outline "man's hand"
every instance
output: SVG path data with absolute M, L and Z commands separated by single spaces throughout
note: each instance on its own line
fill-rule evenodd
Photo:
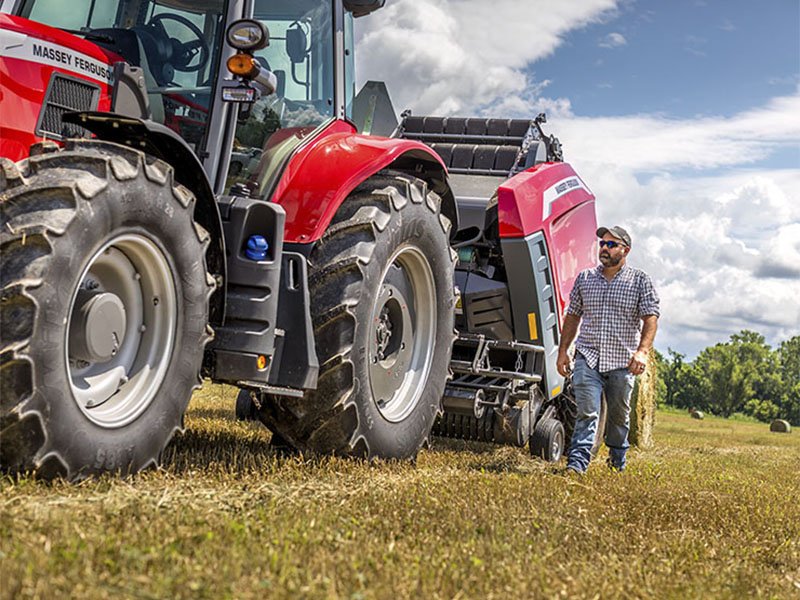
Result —
M 628 367 L 629 372 L 635 375 L 640 375 L 645 371 L 647 360 L 647 354 L 641 350 L 637 350 L 629 362 Z
M 572 370 L 571 360 L 567 352 L 567 350 L 575 339 L 580 321 L 580 317 L 576 315 L 567 313 L 564 317 L 564 322 L 561 333 L 561 338 L 557 358 L 557 371 L 562 377 L 567 377 Z
M 571 360 L 566 351 L 559 348 L 557 359 L 557 369 L 560 375 L 567 377 L 572 370 Z

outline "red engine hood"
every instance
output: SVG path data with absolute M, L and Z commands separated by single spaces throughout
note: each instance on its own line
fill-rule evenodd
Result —
M 44 98 L 54 72 L 89 83 L 99 91 L 96 110 L 109 110 L 110 104 L 112 65 L 123 58 L 82 38 L 43 24 L 19 17 L 0 14 L 0 98 L 3 107 L 0 113 L 0 155 L 16 161 L 27 156 L 29 145 L 44 138 L 36 133 Z

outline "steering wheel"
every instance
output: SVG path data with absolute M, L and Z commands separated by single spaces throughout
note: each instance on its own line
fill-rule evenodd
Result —
M 186 72 L 196 72 L 202 69 L 207 63 L 210 57 L 210 49 L 201 30 L 187 18 L 173 13 L 161 13 L 153 16 L 146 26 L 160 30 L 164 37 L 169 40 L 172 46 L 172 56 L 169 62 L 175 70 Z M 177 22 L 189 29 L 196 39 L 183 43 L 174 38 L 170 37 L 163 25 L 163 21 L 171 21 Z M 197 56 L 198 60 L 196 65 L 188 66 Z

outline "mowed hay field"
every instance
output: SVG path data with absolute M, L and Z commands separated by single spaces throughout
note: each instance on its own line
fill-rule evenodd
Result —
M 539 598 L 603 598 L 626 597 L 703 598 L 800 597 L 800 434 L 770 434 L 768 425 L 708 418 L 699 422 L 677 412 L 658 412 L 655 448 L 633 453 L 627 473 L 611 474 L 600 459 L 585 477 L 576 479 L 554 474 L 551 466 L 531 459 L 526 450 L 438 440 L 414 464 L 368 464 L 348 460 L 280 458 L 268 447 L 269 433 L 259 425 L 233 421 L 234 389 L 207 385 L 192 398 L 185 434 L 168 449 L 163 469 L 123 480 L 110 477 L 74 485 L 5 479 L 0 485 L 2 598 Z

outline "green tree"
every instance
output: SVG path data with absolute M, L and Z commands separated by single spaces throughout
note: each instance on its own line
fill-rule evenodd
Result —
M 789 420 L 793 425 L 800 426 L 800 336 L 794 336 L 781 344 L 777 352 L 783 392 L 779 402 L 779 417 Z
M 728 416 L 740 410 L 763 421 L 779 418 L 787 419 L 793 424 L 800 426 L 800 335 L 783 342 L 777 350 L 772 350 L 761 334 L 747 329 L 731 336 L 730 341 L 705 348 L 694 361 L 686 361 L 686 356 L 668 348 L 667 356 L 656 355 L 659 361 L 659 372 L 663 381 L 663 402 L 681 408 L 693 408 Z
M 767 345 L 763 336 L 753 331 L 745 330 L 731 336 L 730 342 L 717 344 L 702 351 L 695 362 L 707 381 L 711 411 L 727 417 L 735 412 L 744 410 L 749 400 L 773 401 L 775 392 L 780 388 L 780 382 L 774 378 L 777 367 L 771 348 Z M 758 397 L 765 394 L 772 397 Z
M 664 358 L 664 374 L 665 400 L 667 404 L 681 408 L 705 410 L 709 410 L 709 389 L 708 382 L 700 368 L 693 362 L 685 362 L 685 355 L 668 348 L 668 357 Z

